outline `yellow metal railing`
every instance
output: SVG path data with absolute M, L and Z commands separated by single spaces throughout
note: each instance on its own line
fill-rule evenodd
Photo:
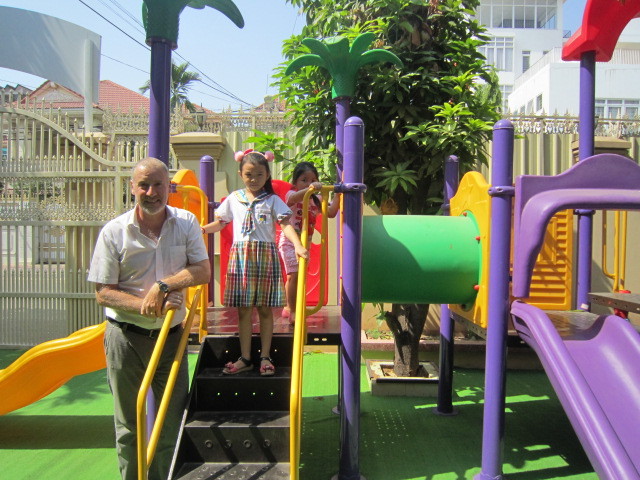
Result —
M 166 414 L 176 381 L 183 354 L 186 347 L 197 306 L 202 293 L 203 287 L 199 285 L 195 290 L 186 319 L 181 339 L 172 364 L 163 396 L 161 400 L 151 434 L 147 442 L 146 429 L 146 407 L 147 395 L 158 365 L 162 351 L 164 347 L 174 315 L 174 310 L 169 311 L 166 315 L 146 372 L 137 397 L 137 445 L 138 467 L 138 480 L 146 480 L 149 466 L 153 459 Z
M 606 277 L 613 279 L 613 292 L 624 290 L 626 271 L 627 235 L 627 211 L 614 211 L 614 218 L 613 253 L 613 272 L 609 272 L 609 267 L 607 262 L 608 236 L 608 232 L 607 211 L 603 212 L 602 229 L 602 271 Z
M 294 337 L 292 359 L 291 389 L 290 400 L 290 480 L 298 480 L 299 476 L 301 421 L 303 359 L 304 347 L 306 336 L 306 318 L 322 308 L 325 295 L 326 261 L 328 246 L 327 241 L 328 237 L 327 232 L 328 193 L 334 190 L 334 186 L 323 186 L 321 190 L 322 194 L 322 220 L 319 300 L 317 305 L 309 309 L 306 308 L 306 281 L 308 262 L 305 258 L 299 258 L 299 265 L 296 302 Z M 301 234 L 301 241 L 305 248 L 309 249 L 310 240 L 309 236 L 308 213 L 309 202 L 312 194 L 318 192 L 310 188 L 305 194 L 303 201 L 303 222 Z

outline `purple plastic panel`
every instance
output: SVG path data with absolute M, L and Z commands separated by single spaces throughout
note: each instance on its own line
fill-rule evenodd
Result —
M 547 315 L 536 307 L 516 301 L 511 308 L 514 325 L 521 337 L 536 351 L 572 425 L 599 477 L 605 479 L 640 480 L 640 437 L 637 433 L 640 429 L 640 334 L 626 321 L 616 316 L 600 316 L 591 328 L 572 338 L 562 339 Z
M 516 192 L 514 206 L 514 249 L 513 272 L 513 296 L 523 298 L 529 296 L 530 280 L 534 264 L 542 246 L 547 225 L 552 216 L 558 211 L 569 208 L 602 209 L 624 209 L 635 210 L 640 209 L 640 166 L 628 158 L 613 154 L 603 154 L 593 156 L 581 161 L 565 172 L 556 176 L 534 176 L 524 175 L 516 178 Z

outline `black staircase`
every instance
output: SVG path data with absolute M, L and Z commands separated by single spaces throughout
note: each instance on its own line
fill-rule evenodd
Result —
M 290 431 L 289 408 L 291 375 L 292 339 L 291 335 L 273 335 L 271 357 L 276 368 L 275 375 L 264 377 L 259 375 L 260 338 L 254 335 L 252 339 L 252 359 L 254 370 L 232 375 L 222 375 L 222 369 L 227 362 L 235 360 L 241 355 L 238 336 L 207 336 L 202 343 L 192 383 L 189 401 L 178 442 L 170 480 L 268 480 L 289 478 L 289 437 Z

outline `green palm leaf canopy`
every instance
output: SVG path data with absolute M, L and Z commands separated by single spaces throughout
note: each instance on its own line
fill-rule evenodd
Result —
M 367 50 L 375 38 L 374 33 L 364 33 L 355 38 L 350 48 L 348 38 L 338 37 L 328 39 L 323 42 L 312 38 L 306 38 L 301 41 L 312 53 L 304 54 L 290 62 L 285 71 L 285 75 L 289 75 L 298 69 L 308 66 L 316 66 L 327 69 L 332 80 L 332 98 L 347 97 L 353 97 L 355 91 L 356 79 L 358 71 L 364 64 L 383 62 L 390 62 L 402 68 L 402 61 L 394 54 L 388 50 L 380 49 Z
M 143 0 L 142 16 L 147 38 L 145 39 L 149 45 L 151 38 L 160 38 L 169 41 L 174 49 L 177 47 L 177 42 L 179 26 L 179 17 L 185 7 L 189 7 L 197 9 L 203 9 L 207 6 L 219 11 L 240 28 L 244 27 L 244 20 L 239 10 L 232 0 Z

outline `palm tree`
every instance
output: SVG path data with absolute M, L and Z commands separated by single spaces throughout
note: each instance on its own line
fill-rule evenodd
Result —
M 383 62 L 390 62 L 400 67 L 402 66 L 401 60 L 392 52 L 382 49 L 375 49 L 367 51 L 367 49 L 375 39 L 375 35 L 370 32 L 356 36 L 350 48 L 348 39 L 343 37 L 330 38 L 324 42 L 311 38 L 306 38 L 301 41 L 313 53 L 302 55 L 294 60 L 286 67 L 285 76 L 304 66 L 317 66 L 327 69 L 332 80 L 332 99 L 344 97 L 352 98 L 355 90 L 357 71 L 363 66 L 370 63 Z
M 350 114 L 350 100 L 353 96 L 355 91 L 357 73 L 361 67 L 369 63 L 390 62 L 399 67 L 403 65 L 401 60 L 394 54 L 388 50 L 380 49 L 366 50 L 376 38 L 374 33 L 368 32 L 359 35 L 355 38 L 350 48 L 348 38 L 338 37 L 328 39 L 324 42 L 311 38 L 306 38 L 301 41 L 313 53 L 302 55 L 294 59 L 286 68 L 285 75 L 289 75 L 295 71 L 306 66 L 317 66 L 327 70 L 332 80 L 332 98 L 336 104 L 336 144 L 338 181 L 340 181 L 342 169 L 343 131 L 344 124 Z
M 146 42 L 151 48 L 150 101 L 149 130 L 149 155 L 158 158 L 168 164 L 169 152 L 170 100 L 172 95 L 170 74 L 171 70 L 171 51 L 177 47 L 177 43 L 180 15 L 186 6 L 202 10 L 207 6 L 219 11 L 241 29 L 244 25 L 244 20 L 240 12 L 232 0 L 143 0 L 142 16 L 146 34 Z
M 174 111 L 184 105 L 185 108 L 191 113 L 196 112 L 196 107 L 188 98 L 188 93 L 193 83 L 202 81 L 200 75 L 196 72 L 188 71 L 189 61 L 178 65 L 172 61 L 171 81 L 170 111 Z M 149 79 L 139 90 L 144 94 L 151 88 Z

